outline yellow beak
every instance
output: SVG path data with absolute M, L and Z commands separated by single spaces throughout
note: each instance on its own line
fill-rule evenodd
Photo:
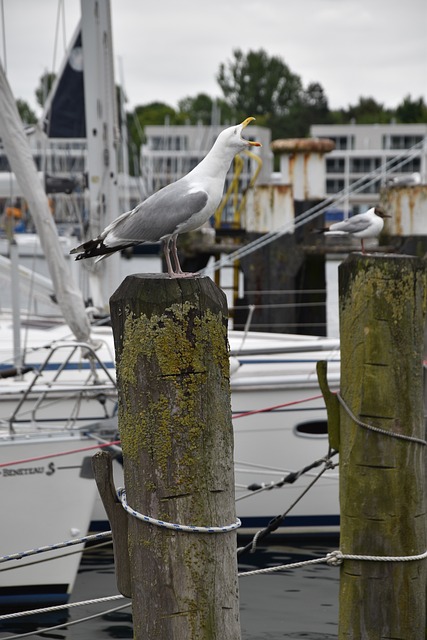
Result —
M 253 117 L 247 117 L 241 124 L 242 130 L 249 124 L 256 119 Z M 252 146 L 260 147 L 262 146 L 260 142 L 248 140 L 248 144 Z

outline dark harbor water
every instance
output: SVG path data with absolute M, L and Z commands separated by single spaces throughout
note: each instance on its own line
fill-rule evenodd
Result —
M 275 640 L 292 639 L 319 640 L 334 639 L 338 637 L 338 603 L 339 569 L 325 564 L 318 564 L 267 575 L 241 577 L 239 581 L 242 640 Z M 0 627 L 0 639 L 6 639 L 12 635 L 33 632 L 29 637 L 62 640 L 98 640 L 132 638 L 132 621 L 130 608 L 108 613 L 89 621 L 40 634 L 38 630 L 48 626 L 76 620 L 123 605 L 123 601 L 77 607 L 68 613 L 42 615 L 18 619 Z M 117 594 L 112 549 L 110 545 L 97 549 L 88 549 L 84 554 L 72 599 L 73 602 Z M 330 551 L 338 548 L 338 540 L 300 542 L 294 541 L 277 543 L 273 540 L 268 546 L 263 546 L 253 554 L 247 554 L 240 559 L 239 570 L 244 571 L 323 557 Z

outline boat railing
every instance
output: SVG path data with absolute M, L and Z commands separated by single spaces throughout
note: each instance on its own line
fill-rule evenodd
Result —
M 59 403 L 68 401 L 65 415 L 58 411 L 58 422 L 64 428 L 73 428 L 83 418 L 80 414 L 82 400 L 92 400 L 102 406 L 105 418 L 110 418 L 117 410 L 117 391 L 115 379 L 108 369 L 107 365 L 98 354 L 97 350 L 99 346 L 84 342 L 70 341 L 58 341 L 48 347 L 48 354 L 44 361 L 33 370 L 31 380 L 21 391 L 21 396 L 9 419 L 9 430 L 14 434 L 16 425 L 20 422 L 30 422 L 35 428 L 39 428 L 44 419 L 39 417 L 40 411 L 45 410 L 48 403 L 58 407 Z M 112 411 L 107 411 L 107 398 L 112 399 Z M 72 378 L 68 375 L 71 369 L 73 373 Z M 21 416 L 24 410 L 26 417 Z M 84 367 L 80 364 L 84 361 Z

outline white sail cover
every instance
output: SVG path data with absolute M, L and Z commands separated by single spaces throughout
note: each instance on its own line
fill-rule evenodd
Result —
M 78 340 L 88 342 L 90 335 L 90 324 L 85 311 L 83 299 L 81 293 L 74 284 L 70 269 L 60 249 L 57 230 L 53 217 L 49 208 L 47 196 L 41 184 L 33 158 L 16 105 L 13 95 L 2 66 L 0 65 L 0 136 L 12 170 L 16 175 L 24 197 L 28 204 L 41 244 L 46 259 L 58 302 L 65 320 Z

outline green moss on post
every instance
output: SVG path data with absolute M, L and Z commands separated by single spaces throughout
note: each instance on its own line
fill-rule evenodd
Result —
M 230 400 L 226 307 L 225 295 L 207 278 L 175 279 L 160 275 L 136 275 L 127 277 L 111 299 L 110 303 L 116 351 L 119 398 L 119 426 L 123 449 L 125 481 L 128 503 L 139 512 L 170 522 L 198 526 L 223 525 L 235 522 L 233 448 Z M 236 534 L 189 534 L 160 528 L 129 518 L 129 548 L 134 620 L 134 637 L 139 640 L 173 639 L 178 640 L 238 640 L 240 636 L 237 581 Z
M 426 269 L 423 260 L 406 256 L 365 256 L 354 253 L 341 265 L 339 273 L 341 356 L 341 395 L 358 419 L 385 430 L 424 439 L 422 360 L 426 297 Z M 343 553 L 376 556 L 410 556 L 422 553 L 427 549 L 425 490 L 425 446 L 375 433 L 358 426 L 345 410 L 341 407 L 340 463 L 341 549 Z M 426 561 L 395 562 L 345 561 L 341 567 L 339 640 L 400 638 L 407 640 L 424 637 L 426 617 Z

